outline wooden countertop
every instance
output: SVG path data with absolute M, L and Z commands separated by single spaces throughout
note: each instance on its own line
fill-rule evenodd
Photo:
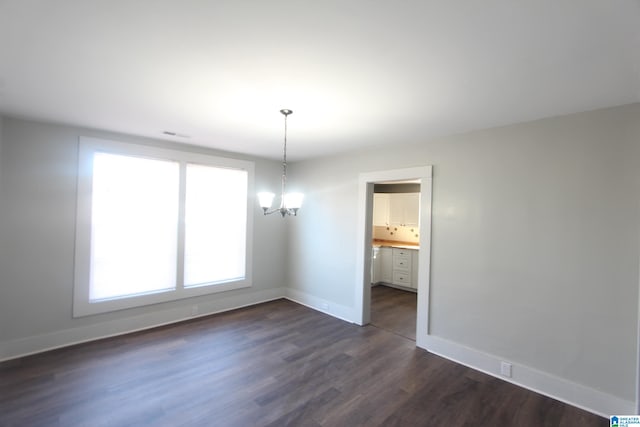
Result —
M 392 247 L 406 249 L 415 249 L 419 251 L 420 247 L 418 243 L 409 242 L 397 241 L 378 239 L 372 239 L 372 247 Z

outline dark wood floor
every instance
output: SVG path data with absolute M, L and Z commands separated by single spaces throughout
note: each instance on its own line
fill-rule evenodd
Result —
M 61 349 L 0 364 L 0 426 L 173 426 L 502 426 L 606 426 L 607 420 L 464 367 L 416 348 L 414 341 L 374 326 L 361 327 L 347 323 L 286 300 L 285 299 L 151 330 Z
M 371 322 L 373 325 L 415 341 L 416 339 L 416 324 L 417 294 L 409 291 L 405 291 L 382 285 L 378 285 L 371 288 Z

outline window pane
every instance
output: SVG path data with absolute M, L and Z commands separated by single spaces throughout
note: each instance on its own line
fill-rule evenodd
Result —
M 185 266 L 184 279 L 185 287 L 195 286 L 216 282 L 221 282 L 244 278 L 245 274 L 247 210 L 247 196 L 248 174 L 245 170 L 220 168 L 188 163 L 186 173 L 185 250 Z
M 94 301 L 166 290 L 175 289 L 176 275 L 179 187 L 179 164 L 176 162 L 102 153 L 95 153 L 93 172 L 90 285 L 90 300 Z

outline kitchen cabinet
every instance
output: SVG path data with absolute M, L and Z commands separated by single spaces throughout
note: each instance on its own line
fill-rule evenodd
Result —
M 389 221 L 390 225 L 395 225 L 411 227 L 419 227 L 420 193 L 389 193 Z
M 412 284 L 412 250 L 408 249 L 393 248 L 392 251 L 393 259 L 392 282 L 393 284 L 411 288 L 415 288 Z
M 381 281 L 381 265 L 380 258 L 381 256 L 380 251 L 380 247 L 372 247 L 371 274 L 371 284 L 375 284 Z
M 380 278 L 379 282 L 392 283 L 393 279 L 393 255 L 392 248 L 388 247 L 380 247 Z
M 373 210 L 373 226 L 387 226 L 392 225 L 396 226 L 419 227 L 420 197 L 420 193 L 374 193 Z
M 417 289 L 418 255 L 419 251 L 415 249 L 410 249 L 386 247 L 380 247 L 376 253 L 374 250 L 373 269 L 373 276 L 372 283 L 383 283 L 408 289 Z
M 389 226 L 389 207 L 390 195 L 386 193 L 374 193 L 373 212 L 373 226 Z
M 411 286 L 412 288 L 417 290 L 418 288 L 418 276 L 419 254 L 419 250 L 412 250 L 412 252 L 411 279 L 412 277 Z

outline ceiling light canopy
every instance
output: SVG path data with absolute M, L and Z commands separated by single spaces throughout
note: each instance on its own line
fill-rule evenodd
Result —
M 265 216 L 276 212 L 279 212 L 283 218 L 286 216 L 291 215 L 296 216 L 298 210 L 301 206 L 304 197 L 302 193 L 286 193 L 287 169 L 287 117 L 294 112 L 288 109 L 283 109 L 279 111 L 284 115 L 284 134 L 283 157 L 283 170 L 281 184 L 281 200 L 278 208 L 270 209 L 276 194 L 269 192 L 262 192 L 258 194 L 259 202 Z

